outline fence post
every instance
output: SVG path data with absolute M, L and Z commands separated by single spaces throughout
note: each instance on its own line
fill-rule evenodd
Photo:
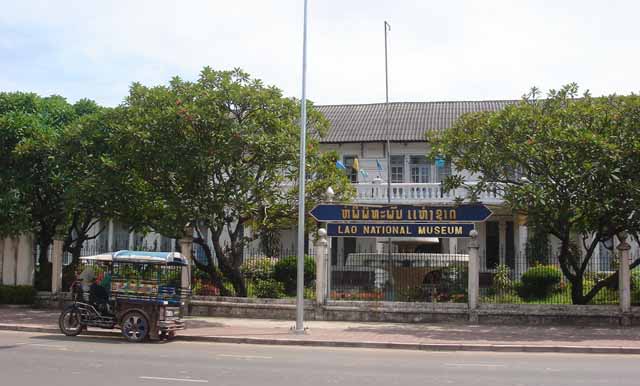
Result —
M 618 236 L 620 242 L 617 247 L 619 254 L 619 273 L 618 277 L 619 281 L 619 292 L 620 308 L 622 315 L 621 324 L 628 325 L 630 321 L 629 314 L 631 310 L 630 287 L 630 271 L 629 266 L 630 260 L 629 256 L 630 246 L 627 242 L 627 232 L 621 232 Z
M 4 285 L 4 249 L 5 239 L 4 237 L 0 237 L 0 285 Z
M 468 255 L 469 256 L 468 269 L 468 295 L 469 317 L 469 321 L 474 323 L 478 322 L 478 316 L 477 312 L 479 293 L 479 248 L 478 233 L 475 229 L 470 232 L 471 241 L 470 239 Z
M 316 305 L 325 305 L 327 293 L 327 274 L 326 276 L 328 251 L 327 230 L 321 227 L 318 231 L 318 237 L 315 244 L 316 275 Z
M 62 284 L 63 264 L 63 245 L 64 243 L 61 237 L 56 237 L 53 241 L 52 251 L 51 252 L 51 262 L 52 266 L 51 271 L 52 276 L 51 279 L 51 291 L 52 295 L 58 295 L 61 301 Z
M 181 296 L 183 301 L 184 302 L 188 301 L 187 297 L 190 296 L 191 286 L 191 269 L 192 259 L 193 237 L 193 229 L 188 226 L 185 230 L 185 234 L 179 241 L 181 254 L 185 257 L 187 264 L 186 266 L 182 268 L 181 282 L 182 292 Z

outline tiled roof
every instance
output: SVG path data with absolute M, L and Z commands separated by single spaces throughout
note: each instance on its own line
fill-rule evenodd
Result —
M 385 127 L 385 104 L 337 105 L 327 105 L 315 106 L 331 123 L 329 131 L 321 141 L 325 143 L 367 142 L 379 142 L 388 140 L 396 142 L 407 142 L 424 141 L 426 131 L 438 131 L 449 128 L 464 113 L 483 111 L 495 111 L 503 108 L 507 105 L 516 103 L 517 101 L 502 100 L 504 101 L 470 101 L 388 103 L 388 131 Z

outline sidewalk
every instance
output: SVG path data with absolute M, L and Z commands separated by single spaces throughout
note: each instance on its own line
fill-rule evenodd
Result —
M 186 330 L 178 333 L 178 339 L 192 341 L 284 345 L 378 348 L 422 350 L 505 351 L 640 354 L 640 327 L 611 328 L 556 326 L 500 326 L 457 324 L 407 324 L 383 323 L 306 321 L 305 325 L 308 329 L 307 334 L 295 334 L 290 331 L 295 321 L 206 317 L 188 317 Z M 57 323 L 59 312 L 52 310 L 37 310 L 26 308 L 0 307 L 0 330 L 11 330 L 54 333 L 59 333 Z M 89 333 L 118 334 L 117 330 L 112 331 L 90 328 Z

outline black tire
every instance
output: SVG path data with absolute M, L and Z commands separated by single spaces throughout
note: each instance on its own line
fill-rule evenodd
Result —
M 64 310 L 61 314 L 59 318 L 59 327 L 62 333 L 67 336 L 76 336 L 80 334 L 86 327 L 80 323 L 78 311 L 74 307 L 69 307 Z
M 122 318 L 121 325 L 122 334 L 129 342 L 138 343 L 143 342 L 149 335 L 149 323 L 146 317 L 141 312 L 133 311 L 128 313 Z

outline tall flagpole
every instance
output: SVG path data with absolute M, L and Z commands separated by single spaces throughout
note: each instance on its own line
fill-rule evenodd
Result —
M 390 140 L 388 112 L 389 97 L 388 84 L 388 65 L 387 42 L 387 32 L 391 29 L 389 24 L 384 20 L 384 32 L 385 54 L 385 97 L 384 120 L 385 130 L 387 137 L 386 145 L 387 163 L 387 173 L 388 171 L 387 180 L 387 200 L 390 205 L 391 202 L 391 169 L 390 154 L 391 150 L 390 145 Z M 391 238 L 388 238 L 388 253 L 389 259 L 391 256 Z
M 306 127 L 307 123 L 306 110 L 306 64 L 307 48 L 307 0 L 304 0 L 303 42 L 302 90 L 300 127 L 301 125 L 300 138 L 299 195 L 298 220 L 298 236 L 297 241 L 298 245 L 297 268 L 297 288 L 296 311 L 296 320 L 295 333 L 304 333 L 303 317 L 304 309 L 304 259 L 305 255 L 304 244 L 305 222 L 305 182 L 306 176 L 305 172 L 306 160 Z

